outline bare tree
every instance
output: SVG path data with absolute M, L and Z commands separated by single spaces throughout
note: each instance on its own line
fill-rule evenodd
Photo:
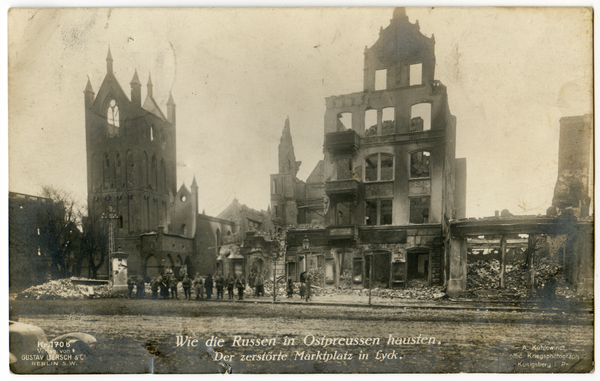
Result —
M 48 214 L 39 218 L 42 223 L 43 234 L 41 236 L 45 243 L 50 258 L 49 263 L 51 276 L 53 279 L 66 277 L 71 275 L 73 271 L 72 267 L 73 259 L 78 255 L 81 233 L 78 226 L 80 222 L 79 218 L 80 214 L 75 202 L 74 198 L 65 192 L 54 188 L 50 186 L 45 186 L 42 190 L 42 196 L 53 200 L 53 206 L 42 212 Z
M 105 264 L 108 251 L 108 225 L 107 221 L 101 218 L 95 219 L 92 217 L 87 216 L 82 218 L 83 233 L 81 243 L 81 255 L 79 256 L 80 266 L 87 261 L 88 272 L 87 276 L 96 280 L 98 270 Z

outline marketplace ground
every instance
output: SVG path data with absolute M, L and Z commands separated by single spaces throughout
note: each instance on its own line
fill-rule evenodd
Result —
M 80 373 L 224 373 L 390 372 L 394 373 L 445 372 L 588 372 L 593 369 L 593 312 L 587 307 L 571 310 L 563 308 L 536 309 L 532 304 L 528 307 L 487 305 L 481 302 L 444 300 L 424 303 L 403 300 L 404 305 L 387 305 L 384 309 L 360 304 L 364 299 L 329 302 L 316 298 L 310 302 L 281 300 L 278 304 L 264 298 L 242 302 L 133 299 L 120 298 L 76 300 L 10 300 L 11 315 L 21 322 L 40 326 L 50 338 L 68 332 L 87 332 L 99 339 L 87 360 L 74 367 L 43 368 L 41 372 Z M 324 346 L 308 345 L 313 337 L 335 337 L 380 338 L 378 345 L 340 346 Z M 276 345 L 267 347 L 242 347 L 233 345 L 235 336 L 245 338 L 276 339 Z M 389 344 L 390 334 L 394 338 L 428 337 L 427 344 L 404 345 Z M 177 336 L 198 339 L 196 347 L 181 347 L 177 346 Z M 226 343 L 220 348 L 206 346 L 207 341 L 213 336 L 223 338 Z M 268 361 L 264 359 L 279 353 L 288 355 L 285 361 Z M 284 346 L 285 338 L 295 338 L 296 346 Z M 229 361 L 218 360 L 220 355 L 233 356 Z M 336 358 L 326 361 L 321 358 L 325 353 Z M 361 354 L 368 354 L 368 359 L 358 360 Z M 386 352 L 391 358 L 379 359 Z M 241 361 L 250 355 L 253 361 Z M 431 345 L 429 338 L 436 338 Z

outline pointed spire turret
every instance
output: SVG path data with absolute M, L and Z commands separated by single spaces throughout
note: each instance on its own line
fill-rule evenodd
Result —
M 107 74 L 110 73 L 112 74 L 113 72 L 113 60 L 110 48 L 110 45 L 108 48 L 108 52 L 106 60 L 107 62 Z
M 132 85 L 134 84 L 142 86 L 138 76 L 137 69 L 135 69 L 133 78 L 132 79 L 130 83 Z
M 173 98 L 173 97 L 170 91 L 167 106 L 167 121 L 171 123 L 171 124 L 175 126 L 176 122 L 176 105 Z
M 131 89 L 131 96 L 132 104 L 136 105 L 137 106 L 141 106 L 141 83 L 138 76 L 137 69 L 136 69 L 134 73 L 134 75 L 130 83 Z
M 88 79 L 84 92 L 84 96 L 86 109 L 89 109 L 92 105 L 94 100 L 94 96 L 95 94 L 93 89 L 91 83 L 89 76 L 88 75 Z
M 169 92 L 169 97 L 167 103 L 167 105 L 176 105 L 175 103 L 171 92 Z
M 193 181 L 191 185 L 191 188 L 195 188 L 197 189 L 198 187 L 197 182 L 195 176 L 195 174 L 193 180 Z
M 153 84 L 151 78 L 151 73 L 149 73 L 149 75 L 147 85 L 147 97 L 153 97 Z
M 88 75 L 88 80 L 85 88 L 84 93 L 93 93 L 94 95 L 94 91 L 92 87 L 90 78 Z

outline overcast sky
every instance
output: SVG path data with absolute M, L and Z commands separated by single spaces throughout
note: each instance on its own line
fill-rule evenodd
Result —
M 380 27 L 388 27 L 393 8 L 315 9 L 74 9 L 12 10 L 9 15 L 9 190 L 37 195 L 46 184 L 71 192 L 84 204 L 87 193 L 83 93 L 88 75 L 96 92 L 106 73 L 106 53 L 111 46 L 115 75 L 128 95 L 134 68 L 139 72 L 145 98 L 147 75 L 151 71 L 155 98 L 165 113 L 169 90 L 177 103 L 177 182 L 190 185 L 195 174 L 200 188 L 199 207 L 211 215 L 218 215 L 234 198 L 256 209 L 266 209 L 269 203 L 269 174 L 277 173 L 277 148 L 285 120 L 289 115 L 296 156 L 302 163 L 298 177 L 304 180 L 322 157 L 324 97 L 362 91 L 364 47 L 376 43 Z M 423 34 L 436 37 L 436 78 L 447 86 L 451 113 L 457 117 L 457 157 L 467 157 L 467 217 L 493 216 L 495 210 L 508 209 L 515 214 L 542 214 L 551 203 L 557 173 L 559 118 L 592 112 L 592 12 L 581 8 L 407 8 L 410 22 L 418 21 Z

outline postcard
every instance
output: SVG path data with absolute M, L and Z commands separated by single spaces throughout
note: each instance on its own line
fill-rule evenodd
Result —
M 529 373 L 589 373 L 594 371 L 594 270 L 593 15 L 591 8 L 12 8 L 8 14 L 9 270 L 10 372 L 17 374 L 100 374 Z

